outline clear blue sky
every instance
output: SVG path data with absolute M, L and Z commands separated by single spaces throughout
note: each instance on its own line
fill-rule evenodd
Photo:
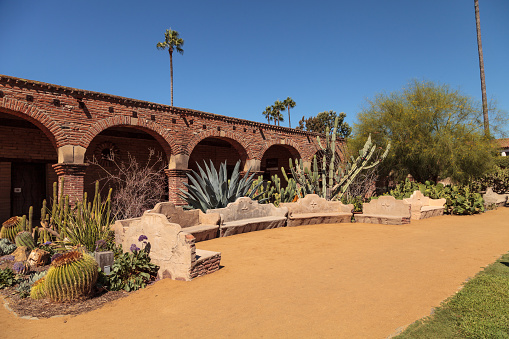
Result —
M 414 78 L 446 83 L 479 101 L 481 97 L 473 0 L 440 0 L 276 1 L 95 1 L 63 1 L 57 0 L 35 1 L 0 0 L 0 74 L 13 76 L 170 105 L 169 53 L 155 49 L 156 42 L 163 41 L 165 28 L 178 30 L 185 41 L 184 55 L 174 55 L 174 106 L 264 122 L 262 111 L 276 100 L 291 96 L 298 105 L 291 111 L 293 128 L 303 115 L 309 117 L 325 110 L 345 111 L 348 123 L 353 123 L 366 98 L 371 98 L 377 93 L 399 90 Z M 481 25 L 488 97 L 497 100 L 499 109 L 509 111 L 509 0 L 480 0 Z

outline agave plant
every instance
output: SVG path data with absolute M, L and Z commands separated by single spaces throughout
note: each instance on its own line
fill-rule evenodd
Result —
M 198 164 L 199 173 L 192 171 L 192 175 L 188 173 L 188 177 L 191 184 L 184 184 L 188 191 L 180 189 L 182 193 L 178 195 L 188 203 L 188 208 L 195 209 L 201 209 L 204 213 L 209 209 L 221 208 L 226 207 L 228 203 L 236 201 L 237 198 L 247 196 L 253 199 L 257 198 L 255 194 L 262 182 L 259 183 L 258 186 L 251 190 L 250 189 L 254 180 L 254 174 L 249 175 L 250 168 L 244 176 L 240 179 L 240 167 L 241 161 L 239 160 L 236 164 L 230 179 L 228 181 L 226 162 L 220 164 L 219 171 L 214 168 L 212 161 L 210 159 L 210 166 L 204 161 L 205 171 Z

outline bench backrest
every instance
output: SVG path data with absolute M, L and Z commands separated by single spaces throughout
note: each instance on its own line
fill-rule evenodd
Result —
M 288 203 L 282 203 L 281 206 L 283 207 L 287 207 L 290 213 L 294 214 L 317 213 L 323 212 L 324 213 L 341 213 L 339 212 L 347 213 L 351 213 L 353 209 L 353 204 L 344 205 L 339 201 L 328 201 L 315 194 L 308 194 L 303 198 L 299 198 L 296 202 Z
M 381 196 L 377 199 L 373 199 L 368 203 L 363 203 L 363 214 L 372 215 L 376 215 L 404 217 L 411 218 L 411 205 L 403 200 L 397 200 L 392 196 Z
M 219 223 L 220 214 L 205 214 L 200 210 L 196 209 L 190 210 L 184 210 L 181 206 L 176 206 L 170 202 L 161 202 L 156 205 L 149 213 L 157 213 L 165 215 L 169 222 L 179 224 L 183 228 L 185 228 L 202 224 L 210 224 L 214 225 Z
M 285 207 L 276 208 L 273 204 L 259 204 L 258 201 L 250 199 L 249 197 L 240 197 L 235 202 L 227 204 L 227 207 L 215 209 L 207 210 L 207 214 L 212 213 L 221 213 L 221 223 L 227 222 L 255 218 L 274 216 L 281 217 L 285 217 L 288 213 L 288 209 Z

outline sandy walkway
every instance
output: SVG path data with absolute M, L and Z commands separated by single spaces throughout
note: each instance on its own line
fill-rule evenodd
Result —
M 481 215 L 464 217 L 448 216 L 413 222 L 406 226 L 392 226 L 357 224 L 321 225 L 278 229 L 251 233 L 199 243 L 199 248 L 221 251 L 223 269 L 209 276 L 199 278 L 191 282 L 161 281 L 150 287 L 95 311 L 75 317 L 63 317 L 44 320 L 21 320 L 0 307 L 0 338 L 57 338 L 61 337 L 100 338 L 184 338 L 248 337 L 281 338 L 328 337 L 339 338 L 385 338 L 398 328 L 429 314 L 431 309 L 456 291 L 466 279 L 509 250 L 509 208 L 501 208 Z

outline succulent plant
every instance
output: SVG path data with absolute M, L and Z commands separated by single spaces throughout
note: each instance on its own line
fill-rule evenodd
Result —
M 42 299 L 46 297 L 45 281 L 45 277 L 42 277 L 34 282 L 31 288 L 30 293 L 30 297 L 33 299 Z
M 2 224 L 2 227 L 0 231 L 0 238 L 4 238 L 8 239 L 13 243 L 14 243 L 16 235 L 20 230 L 21 232 L 20 226 L 21 218 L 16 216 L 10 218 Z
M 235 202 L 237 198 L 246 196 L 256 199 L 255 193 L 258 189 L 258 187 L 251 188 L 254 178 L 254 174 L 249 175 L 250 169 L 240 180 L 240 167 L 241 161 L 239 160 L 236 164 L 230 179 L 228 181 L 226 162 L 221 164 L 218 172 L 210 160 L 210 168 L 205 161 L 205 172 L 198 164 L 199 174 L 192 170 L 193 175 L 187 174 L 191 184 L 183 183 L 188 191 L 180 190 L 183 193 L 178 195 L 189 204 L 188 208 L 200 209 L 204 212 L 211 209 L 226 207 L 228 203 Z M 259 185 L 263 184 L 260 181 Z
M 0 256 L 8 255 L 15 251 L 15 250 L 17 247 L 16 245 L 12 243 L 9 239 L 5 238 L 1 238 L 3 239 L 0 239 Z
M 65 254 L 53 261 L 44 281 L 44 292 L 49 299 L 59 302 L 62 301 L 74 300 L 86 297 L 90 295 L 98 277 L 98 264 L 92 256 L 78 251 L 72 251 Z
M 47 271 L 43 271 L 41 272 L 29 274 L 31 275 L 26 279 L 25 279 L 20 283 L 16 289 L 19 294 L 20 297 L 23 298 L 30 296 L 31 289 L 34 284 L 39 280 L 43 278 L 46 275 Z
M 35 242 L 31 232 L 27 231 L 22 231 L 17 234 L 15 238 L 15 242 L 18 247 L 22 246 L 26 246 L 29 250 L 33 250 L 35 247 Z

